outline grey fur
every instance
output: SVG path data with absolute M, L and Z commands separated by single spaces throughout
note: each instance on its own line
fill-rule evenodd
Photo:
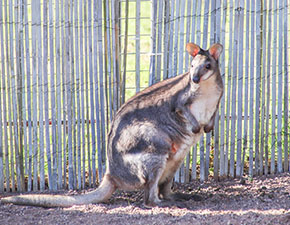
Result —
M 108 199 L 116 189 L 129 190 L 144 189 L 144 202 L 146 206 L 151 207 L 161 203 L 160 196 L 164 199 L 175 199 L 176 195 L 172 194 L 171 189 L 172 181 L 175 173 L 179 167 L 191 146 L 196 143 L 204 131 L 209 132 L 213 127 L 214 115 L 223 91 L 223 83 L 220 74 L 217 60 L 207 51 L 200 49 L 199 54 L 196 54 L 192 63 L 196 66 L 188 72 L 179 76 L 165 80 L 145 89 L 137 94 L 129 100 L 120 108 L 112 122 L 112 126 L 108 136 L 107 167 L 106 174 L 99 188 L 94 191 L 84 195 L 72 196 L 32 195 L 23 195 L 1 199 L 1 203 L 10 203 L 26 205 L 32 205 L 48 207 L 65 207 L 77 204 L 99 203 Z M 208 81 L 203 80 L 203 76 L 209 76 L 207 80 L 214 79 L 212 96 L 218 99 L 210 112 L 201 112 L 205 115 L 211 114 L 205 125 L 203 120 L 198 121 L 192 113 L 192 108 L 197 104 L 207 104 L 207 102 L 201 103 L 199 101 L 206 94 L 202 85 L 207 85 Z M 203 67 L 210 62 L 212 73 L 208 73 Z M 193 76 L 199 76 L 198 83 L 193 82 Z M 205 101 L 209 100 L 205 97 Z

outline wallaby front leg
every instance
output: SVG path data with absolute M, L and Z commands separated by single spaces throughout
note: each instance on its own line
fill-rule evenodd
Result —
M 213 130 L 215 119 L 216 111 L 211 118 L 208 124 L 204 126 L 204 132 L 207 133 L 208 133 L 212 130 Z
M 149 208 L 154 207 L 160 203 L 161 201 L 158 196 L 158 183 L 163 171 L 164 170 L 160 169 L 159 170 L 155 172 L 153 171 L 150 175 L 149 173 L 148 179 L 145 185 L 144 192 L 144 203 L 145 207 Z
M 171 199 L 172 193 L 173 193 L 171 187 L 172 189 L 173 178 L 168 178 L 166 181 L 159 186 L 159 193 L 162 198 L 166 200 L 173 200 Z
M 192 132 L 195 133 L 199 133 L 201 128 L 200 124 L 199 123 L 193 115 L 187 110 L 182 110 L 181 108 L 177 108 L 176 111 L 176 112 L 179 116 L 180 117 L 189 122 L 192 126 Z

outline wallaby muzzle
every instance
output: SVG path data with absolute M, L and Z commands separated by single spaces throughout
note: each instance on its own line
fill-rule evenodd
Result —
M 198 84 L 200 80 L 200 76 L 199 75 L 195 75 L 192 79 L 193 82 L 197 84 L 197 82 Z

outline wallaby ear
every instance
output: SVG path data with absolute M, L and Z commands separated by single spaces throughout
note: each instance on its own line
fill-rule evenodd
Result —
M 193 43 L 187 43 L 186 48 L 186 49 L 191 56 L 194 57 L 197 55 L 200 50 L 200 47 L 197 45 Z
M 223 46 L 221 44 L 217 43 L 215 44 L 214 44 L 209 48 L 209 52 L 211 56 L 213 56 L 215 60 L 219 60 L 218 59 L 223 50 Z

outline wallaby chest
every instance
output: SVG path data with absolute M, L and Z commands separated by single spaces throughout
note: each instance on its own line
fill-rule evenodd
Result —
M 193 102 L 190 106 L 190 110 L 193 115 L 196 119 L 201 125 L 205 125 L 208 123 L 215 112 L 221 96 L 222 94 L 222 89 L 216 82 L 214 77 L 204 81 L 204 82 L 200 84 L 200 87 L 198 91 L 198 96 Z

